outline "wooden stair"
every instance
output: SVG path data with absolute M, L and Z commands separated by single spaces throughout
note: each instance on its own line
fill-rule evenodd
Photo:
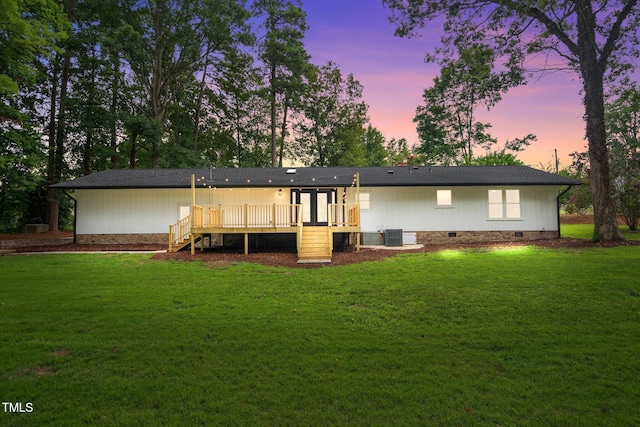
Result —
M 188 235 L 177 241 L 171 242 L 171 244 L 169 248 L 169 252 L 176 252 L 186 248 L 190 246 L 191 242 L 191 238 L 190 235 Z M 198 234 L 199 235 L 195 235 L 194 242 L 195 243 L 201 240 L 202 235 Z
M 316 263 L 331 262 L 332 254 L 332 234 L 328 227 L 322 227 L 304 226 L 301 231 L 301 242 L 298 254 L 298 263 Z

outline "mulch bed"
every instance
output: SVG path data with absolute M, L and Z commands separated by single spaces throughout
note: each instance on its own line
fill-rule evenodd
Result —
M 254 252 L 247 255 L 237 251 L 219 248 L 202 251 L 197 250 L 193 256 L 188 249 L 175 253 L 159 253 L 153 255 L 153 259 L 160 260 L 199 261 L 215 265 L 227 265 L 247 262 L 273 266 L 279 266 L 305 268 L 315 268 L 323 266 L 333 266 L 353 264 L 371 261 L 377 261 L 403 253 L 425 253 L 445 250 L 488 249 L 505 248 L 532 245 L 550 248 L 588 248 L 607 247 L 623 245 L 628 246 L 640 246 L 640 241 L 630 241 L 597 243 L 581 239 L 563 238 L 558 239 L 511 242 L 481 243 L 473 244 L 438 244 L 426 245 L 422 248 L 397 250 L 363 248 L 358 252 L 352 247 L 334 251 L 332 262 L 327 264 L 298 264 L 296 254 L 292 252 Z M 58 246 L 49 246 L 45 245 L 17 248 L 14 252 L 35 252 L 134 251 L 157 251 L 166 250 L 166 245 L 149 244 L 121 245 L 89 245 L 67 244 Z M 30 235 L 21 234 L 13 235 L 0 235 L 0 240 L 23 239 L 56 239 L 72 237 L 73 233 L 57 232 L 55 233 L 37 233 Z M 563 215 L 562 219 L 563 223 L 592 223 L 592 217 L 587 215 Z
M 620 246 L 640 246 L 640 241 L 626 241 L 617 243 L 595 243 L 584 239 L 561 238 L 557 239 L 515 242 L 478 243 L 474 244 L 438 244 L 426 245 L 420 248 L 399 250 L 362 248 L 358 253 L 352 248 L 334 251 L 331 263 L 321 264 L 298 264 L 296 254 L 292 252 L 278 252 L 250 253 L 246 255 L 217 249 L 200 252 L 198 249 L 193 257 L 188 250 L 175 253 L 168 253 L 154 254 L 153 259 L 162 260 L 199 261 L 216 265 L 226 265 L 247 262 L 273 266 L 279 266 L 303 268 L 315 268 L 354 264 L 371 261 L 378 261 L 401 254 L 412 253 L 426 253 L 447 250 L 463 250 L 467 249 L 486 250 L 535 245 L 540 247 L 555 248 L 590 248 Z

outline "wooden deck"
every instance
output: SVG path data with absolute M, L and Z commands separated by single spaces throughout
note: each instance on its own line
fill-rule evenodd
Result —
M 174 252 L 189 246 L 193 255 L 195 248 L 195 243 L 208 234 L 244 234 L 244 251 L 248 254 L 248 234 L 296 233 L 297 250 L 300 262 L 326 262 L 331 260 L 334 233 L 360 233 L 360 213 L 358 204 L 335 204 L 329 205 L 327 226 L 305 226 L 302 222 L 302 206 L 297 204 L 275 205 L 193 205 L 191 214 L 169 228 L 169 251 Z

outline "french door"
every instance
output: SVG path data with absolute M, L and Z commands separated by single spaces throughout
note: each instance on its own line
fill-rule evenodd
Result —
M 329 205 L 335 203 L 336 199 L 336 191 L 332 189 L 297 189 L 291 191 L 292 204 L 293 203 L 302 205 L 302 221 L 304 226 L 324 226 L 328 225 L 329 213 Z

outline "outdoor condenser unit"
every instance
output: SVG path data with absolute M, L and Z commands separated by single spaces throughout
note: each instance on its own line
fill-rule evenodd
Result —
M 384 242 L 385 246 L 403 246 L 403 233 L 402 229 L 386 229 L 384 235 Z

